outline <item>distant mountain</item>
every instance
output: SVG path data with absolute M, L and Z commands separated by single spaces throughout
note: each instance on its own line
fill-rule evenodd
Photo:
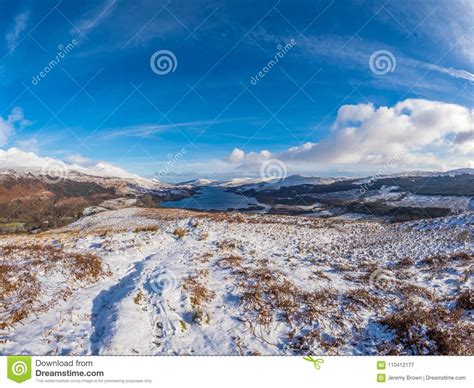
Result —
M 41 157 L 31 152 L 25 152 L 16 148 L 12 148 L 8 150 L 0 150 L 0 181 L 5 181 L 7 178 L 12 179 L 33 179 L 48 184 L 64 181 L 84 182 L 93 183 L 106 188 L 113 188 L 118 194 L 122 195 L 142 193 L 149 191 L 159 191 L 171 186 L 154 179 L 146 179 L 134 174 L 128 172 L 116 166 L 104 162 L 100 162 L 86 166 L 70 163 L 66 163 L 57 159 L 46 157 Z
M 466 174 L 474 175 L 474 169 L 470 168 L 462 168 L 443 172 L 435 171 L 411 171 L 392 174 L 367 176 L 358 178 L 338 177 L 325 177 L 305 176 L 296 174 L 283 178 L 268 179 L 245 177 L 219 181 L 207 179 L 199 179 L 181 183 L 180 185 L 192 187 L 208 186 L 215 187 L 229 188 L 261 191 L 262 190 L 277 190 L 283 187 L 288 187 L 306 185 L 329 185 L 338 182 L 346 181 L 351 184 L 358 185 L 363 185 L 375 181 L 390 178 L 418 177 L 455 176 Z
M 108 209 L 109 205 L 153 207 L 160 201 L 178 199 L 191 195 L 191 191 L 166 184 L 154 179 L 146 179 L 104 162 L 83 166 L 46 157 L 41 157 L 33 153 L 12 148 L 6 151 L 0 149 L 0 233 L 7 231 L 26 231 L 51 228 L 65 225 L 85 215 L 91 214 L 99 209 Z
M 465 174 L 474 174 L 474 168 L 460 168 L 458 169 L 449 170 L 444 172 L 438 171 L 410 171 L 386 175 L 382 177 L 405 177 L 416 176 L 420 177 L 427 176 L 453 176 Z
M 436 174 L 441 176 L 444 175 L 453 176 L 467 174 L 474 175 L 474 168 L 459 168 L 461 169 L 456 169 L 452 170 L 442 173 Z
M 334 182 L 338 180 L 344 179 L 346 178 L 327 178 L 315 177 L 299 175 L 292 175 L 282 179 L 278 179 L 265 182 L 264 183 L 265 186 L 270 186 L 273 188 L 277 188 L 290 186 L 309 185 L 329 184 Z
M 195 187 L 204 186 L 231 188 L 244 187 L 247 189 L 255 188 L 254 189 L 277 188 L 289 186 L 294 186 L 312 184 L 314 185 L 319 184 L 328 184 L 344 178 L 327 178 L 313 177 L 298 175 L 292 175 L 285 178 L 268 179 L 245 177 L 220 181 L 207 179 L 198 179 L 181 183 L 179 185 L 191 186 Z
M 183 182 L 181 182 L 176 185 L 181 186 L 190 186 L 195 187 L 204 186 L 208 186 L 217 181 L 213 180 L 203 178 L 200 178 L 202 179 L 197 179 L 189 181 Z
M 198 187 L 202 186 L 221 187 L 237 187 L 245 185 L 256 184 L 264 182 L 264 180 L 260 178 L 241 177 L 243 178 L 233 178 L 231 179 L 218 181 L 218 180 L 205 179 L 203 178 L 190 181 L 183 182 L 178 184 L 180 186 Z

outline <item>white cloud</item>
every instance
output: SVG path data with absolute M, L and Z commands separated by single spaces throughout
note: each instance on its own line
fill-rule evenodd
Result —
M 104 134 L 102 136 L 104 140 L 111 140 L 118 137 L 137 137 L 142 138 L 149 137 L 157 133 L 163 132 L 169 130 L 177 129 L 183 127 L 201 127 L 207 124 L 212 123 L 212 121 L 196 121 L 194 122 L 189 122 L 169 124 L 144 124 L 134 125 L 117 128 L 109 128 L 104 130 Z
M 308 142 L 300 146 L 292 147 L 283 152 L 272 154 L 268 151 L 247 153 L 241 159 L 241 168 L 260 162 L 270 156 L 292 164 L 311 163 L 315 165 L 328 167 L 340 165 L 351 166 L 354 171 L 362 166 L 381 165 L 397 160 L 397 164 L 407 169 L 413 169 L 423 167 L 449 168 L 454 167 L 464 167 L 472 163 L 474 148 L 474 138 L 473 134 L 474 118 L 473 110 L 455 104 L 419 99 L 408 99 L 397 103 L 393 107 L 383 106 L 376 108 L 371 104 L 344 105 L 339 109 L 336 119 L 328 136 L 317 143 Z
M 231 164 L 238 165 L 237 167 L 241 169 L 245 169 L 252 168 L 263 163 L 264 162 L 272 158 L 272 153 L 267 150 L 263 150 L 259 152 L 253 152 L 245 153 L 244 151 L 237 148 L 234 149 L 229 156 L 227 162 Z
M 399 58 L 398 62 L 414 68 L 419 68 L 431 71 L 435 71 L 455 78 L 464 79 L 469 81 L 474 82 L 474 74 L 464 70 L 455 69 L 451 67 L 449 68 L 438 65 L 415 60 L 411 59 L 403 58 Z
M 454 78 L 463 79 L 469 81 L 474 81 L 474 74 L 466 70 L 447 67 L 421 60 L 410 58 L 404 55 L 398 50 L 383 43 L 368 41 L 361 38 L 355 39 L 349 36 L 328 36 L 311 36 L 299 42 L 298 46 L 311 56 L 320 59 L 331 60 L 335 66 L 351 68 L 364 68 L 369 70 L 369 59 L 372 54 L 378 50 L 385 49 L 391 52 L 394 56 L 398 66 L 395 74 L 402 75 L 399 71 L 400 65 L 413 69 L 419 69 L 431 71 L 446 75 Z M 408 78 L 405 82 L 413 86 L 413 80 Z M 390 79 L 387 77 L 382 79 L 387 81 Z
M 474 17 L 474 3 L 470 0 L 460 0 L 456 1 L 448 0 L 439 0 L 436 2 L 391 2 L 389 6 L 390 10 L 399 20 L 403 20 L 404 28 L 393 17 L 389 16 L 385 19 L 396 27 L 398 26 L 404 34 L 407 30 L 412 33 L 411 37 L 415 39 L 421 36 L 429 45 L 430 43 L 442 48 L 443 52 L 448 51 L 469 64 L 474 63 L 474 50 L 473 27 L 472 21 Z
M 236 148 L 234 148 L 228 158 L 228 162 L 232 164 L 238 164 L 242 163 L 245 157 L 245 153 L 243 150 Z
M 82 19 L 77 22 L 77 27 L 82 34 L 86 34 L 95 28 L 101 20 L 106 19 L 112 12 L 117 2 L 116 0 L 108 0 L 92 11 L 87 13 Z M 72 35 L 78 32 L 74 27 L 71 31 Z
M 11 30 L 6 34 L 5 38 L 7 42 L 7 46 L 10 51 L 15 49 L 16 45 L 17 46 L 20 35 L 26 28 L 29 17 L 29 12 L 19 13 L 15 18 L 15 22 L 12 30 Z
M 199 130 L 201 132 L 211 126 L 214 126 L 222 123 L 246 120 L 249 118 L 231 118 L 227 119 L 221 119 L 219 120 L 215 119 L 188 121 L 190 122 L 180 122 L 164 124 L 155 124 L 147 123 L 114 128 L 107 128 L 101 129 L 101 138 L 105 140 L 111 140 L 118 137 L 134 137 L 143 138 L 150 137 L 156 134 L 171 130 L 180 131 Z
M 31 125 L 31 121 L 25 119 L 24 117 L 23 110 L 19 107 L 14 107 L 11 112 L 6 119 L 0 116 L 0 146 L 4 146 L 8 141 L 9 139 L 14 133 L 17 128 L 21 129 L 27 126 Z
M 69 163 L 75 164 L 86 167 L 94 164 L 92 160 L 77 153 L 73 153 L 75 154 L 71 154 L 64 157 L 64 160 Z

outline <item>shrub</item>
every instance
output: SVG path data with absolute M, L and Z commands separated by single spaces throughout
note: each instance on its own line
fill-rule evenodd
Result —
M 183 228 L 176 228 L 173 233 L 173 235 L 177 237 L 178 238 L 183 238 L 186 234 L 186 230 Z
M 136 232 L 134 233 L 145 232 L 155 232 L 159 230 L 158 226 L 156 225 L 152 225 L 148 226 L 138 227 L 134 230 Z
M 456 305 L 459 309 L 460 308 L 467 310 L 471 310 L 474 309 L 474 294 L 472 290 L 470 289 L 466 289 L 460 293 L 456 299 Z
M 139 305 L 143 297 L 143 295 L 141 291 L 139 291 L 135 297 L 134 296 L 134 300 L 133 298 L 135 304 Z

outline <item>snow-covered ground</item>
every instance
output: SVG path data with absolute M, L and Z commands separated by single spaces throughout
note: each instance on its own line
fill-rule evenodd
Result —
M 409 194 L 398 200 L 390 201 L 386 203 L 398 206 L 427 207 L 435 207 L 446 208 L 451 209 L 456 212 L 462 212 L 468 210 L 474 210 L 474 202 L 471 197 L 441 196 L 435 196 L 417 195 Z
M 202 213 L 173 209 L 149 209 L 127 208 L 88 216 L 65 228 L 36 235 L 13 235 L 0 239 L 0 248 L 5 265 L 15 264 L 35 272 L 34 284 L 38 292 L 26 313 L 10 319 L 23 294 L 14 288 L 19 275 L 7 267 L 0 282 L 10 310 L 3 306 L 0 317 L 0 354 L 65 354 L 217 355 L 298 354 L 472 354 L 472 255 L 474 251 L 472 240 L 474 213 L 403 224 L 383 224 L 367 221 L 348 221 L 233 213 Z M 78 276 L 76 268 L 64 265 L 71 256 L 81 260 L 83 254 L 100 258 L 101 268 L 92 277 Z M 39 259 L 45 250 L 40 247 L 53 247 L 54 264 Z

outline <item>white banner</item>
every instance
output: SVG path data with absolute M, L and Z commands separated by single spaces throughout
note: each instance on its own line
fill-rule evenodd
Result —
M 0 357 L 0 386 L 16 386 L 20 383 L 27 387 L 32 386 L 54 387 L 77 386 L 102 387 L 129 384 L 136 386 L 195 387 L 218 388 L 227 387 L 325 387 L 334 386 L 379 387 L 387 385 L 396 386 L 421 386 L 440 387 L 473 385 L 472 364 L 472 357 L 370 357 L 364 356 L 342 357 L 190 357 L 131 357 L 127 356 L 105 357 L 14 357 Z

